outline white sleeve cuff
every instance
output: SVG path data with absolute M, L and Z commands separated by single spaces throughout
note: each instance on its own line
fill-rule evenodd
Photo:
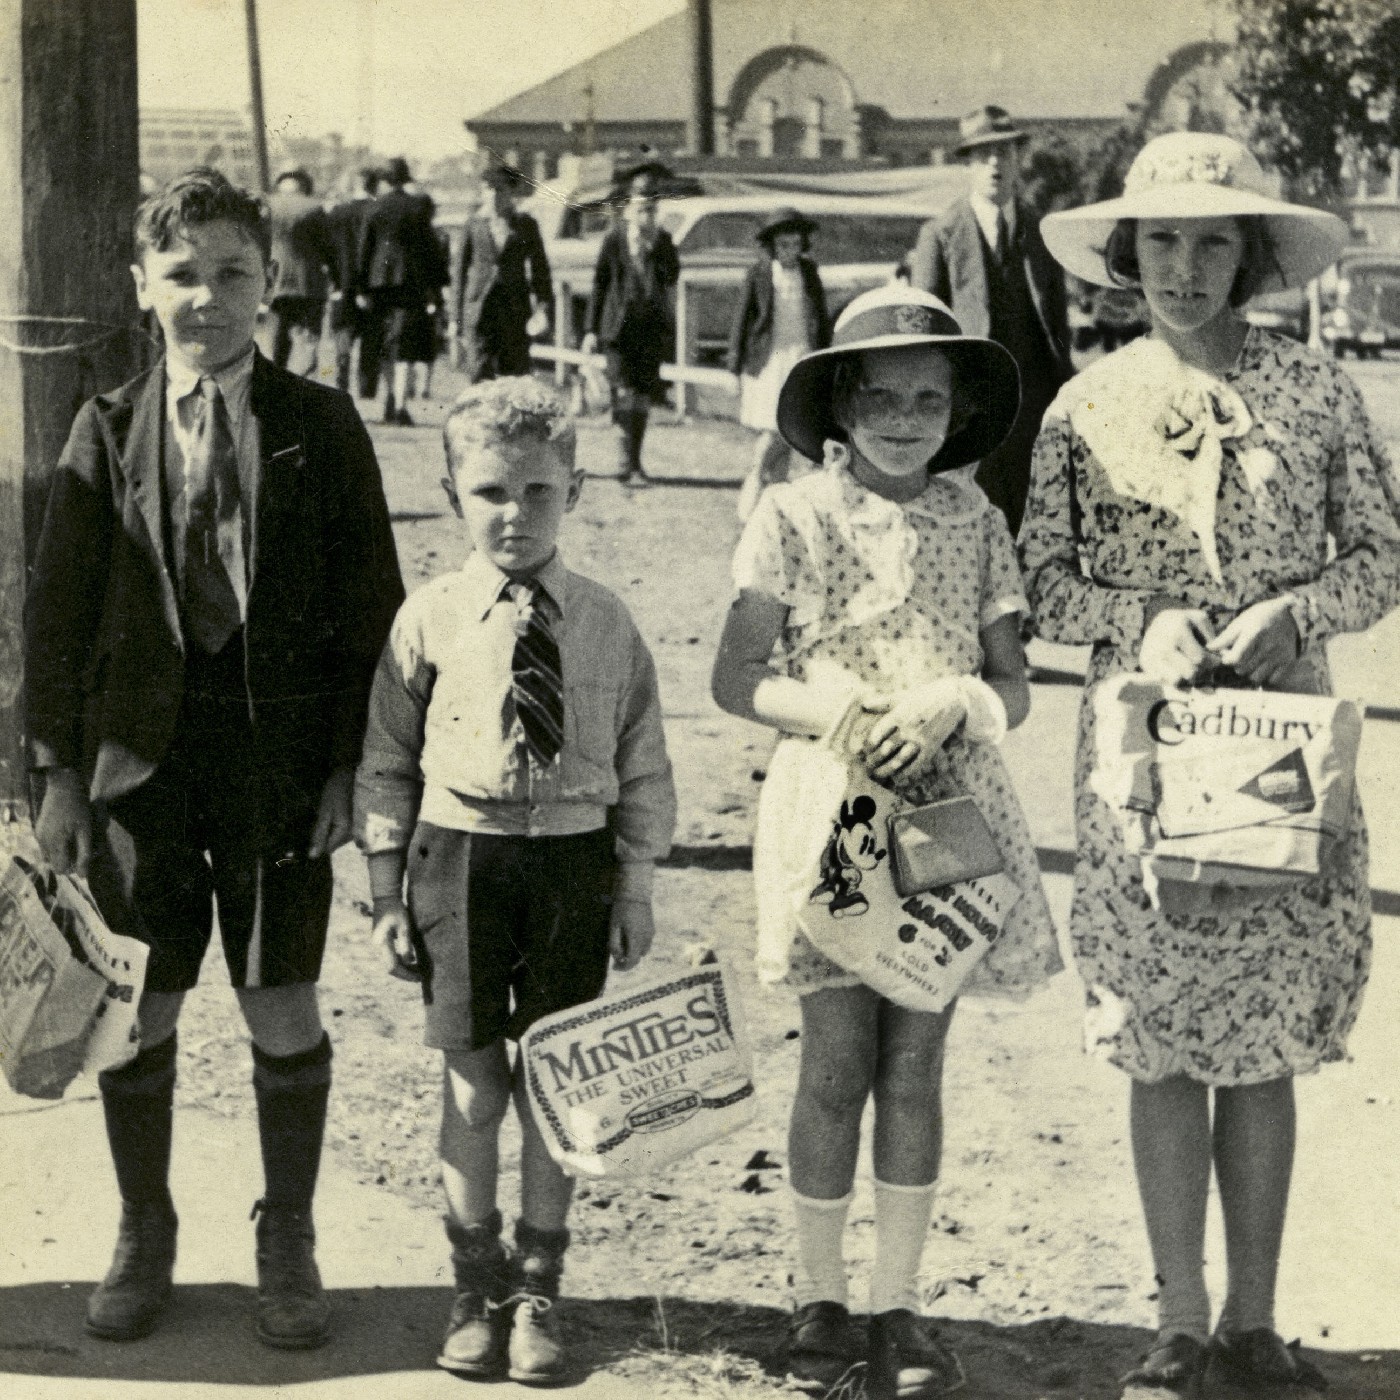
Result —
M 975 676 L 961 676 L 959 682 L 966 711 L 964 734 L 969 741 L 998 744 L 1004 739 L 1008 729 L 1007 713 L 1001 697 L 991 686 Z

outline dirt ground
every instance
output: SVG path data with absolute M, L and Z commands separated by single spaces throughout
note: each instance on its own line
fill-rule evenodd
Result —
M 708 697 L 708 671 L 727 599 L 736 489 L 750 452 L 748 436 L 730 424 L 656 425 L 646 447 L 656 486 L 633 492 L 610 480 L 605 426 L 597 418 L 580 424 L 580 463 L 591 476 L 563 538 L 569 564 L 609 585 L 627 602 L 656 655 L 682 807 L 674 852 L 657 879 L 657 947 L 633 980 L 682 964 L 690 944 L 707 943 L 729 958 L 741 976 L 759 1069 L 759 1112 L 750 1126 L 641 1184 L 581 1184 L 573 1213 L 565 1319 L 589 1367 L 653 1379 L 658 1393 L 750 1396 L 782 1389 L 774 1356 L 791 1303 L 792 1232 L 785 1198 L 786 1124 L 798 1063 L 797 1006 L 791 996 L 760 991 L 751 973 L 752 896 L 748 860 L 758 781 L 772 743 L 763 731 L 719 713 Z M 1144 1343 L 1153 1314 L 1150 1272 L 1128 1160 L 1124 1081 L 1079 1053 L 1078 982 L 1068 973 L 1026 1004 L 968 1003 L 957 1012 L 947 1057 L 945 1170 L 920 1278 L 927 1311 L 941 1317 L 968 1373 L 967 1400 L 1107 1400 Z M 369 941 L 363 862 L 348 848 L 338 856 L 338 888 L 322 997 L 337 1056 L 328 1148 L 366 1180 L 436 1213 L 437 1063 L 421 1045 L 417 990 L 387 977 Z M 414 405 L 422 426 L 375 430 L 408 587 L 460 562 L 464 546 L 441 494 L 440 404 Z M 1068 900 L 1071 688 L 1037 686 L 1038 723 L 1010 740 L 1012 769 L 1031 803 L 1053 905 L 1062 924 Z M 246 1041 L 218 970 L 211 967 L 188 1005 L 183 1030 L 182 1100 L 241 1117 L 251 1115 Z M 1400 1354 L 1355 1351 L 1327 1357 L 1336 1397 L 1400 1396 Z M 863 1164 L 849 1234 L 854 1306 L 863 1307 L 874 1238 L 867 1164 Z M 516 1203 L 515 1133 L 508 1128 L 502 1194 L 508 1220 Z

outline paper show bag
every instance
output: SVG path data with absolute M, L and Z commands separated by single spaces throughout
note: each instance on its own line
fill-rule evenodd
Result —
M 573 1175 L 630 1177 L 652 1172 L 750 1121 L 755 1111 L 752 1052 L 732 973 L 715 961 L 542 1018 L 527 1031 L 520 1048 L 533 1114 L 550 1153 L 563 1169 Z
M 1140 854 L 1150 893 L 1165 895 L 1163 908 L 1171 904 L 1171 886 L 1189 885 L 1254 890 L 1310 879 L 1325 870 L 1335 848 L 1349 834 L 1361 720 L 1357 706 L 1350 701 L 1288 692 L 1234 689 L 1179 689 L 1130 674 L 1105 680 L 1095 699 L 1096 749 L 1092 786 L 1118 812 L 1130 850 Z
M 144 977 L 147 949 L 135 939 L 121 937 L 108 930 L 78 882 L 13 855 L 0 875 L 0 1058 L 7 1081 L 16 1092 L 39 1098 L 58 1098 L 77 1073 L 115 1067 L 131 1058 L 137 1050 L 136 1012 Z
M 799 927 L 819 950 L 887 999 L 913 1010 L 936 1012 L 944 1009 L 997 938 L 1020 891 L 1004 873 L 995 843 L 974 803 L 966 797 L 915 809 L 866 774 L 861 764 L 850 762 L 840 802 L 824 811 L 825 841 L 798 911 Z

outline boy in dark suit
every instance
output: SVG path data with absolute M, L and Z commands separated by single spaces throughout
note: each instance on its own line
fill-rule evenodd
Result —
M 250 1034 L 266 1187 L 257 1225 L 258 1336 L 273 1347 L 315 1347 L 328 1336 L 328 1310 L 314 1260 L 311 1212 L 330 1080 L 330 1049 L 315 996 L 331 901 L 330 852 L 351 834 L 351 793 L 374 664 L 403 593 L 374 449 L 347 397 L 274 367 L 254 350 L 253 329 L 269 278 L 269 225 L 259 203 L 211 169 L 185 173 L 140 206 L 135 227 L 137 301 L 161 323 L 167 353 L 152 371 L 80 408 L 53 483 L 31 583 L 26 629 L 27 721 L 32 760 L 45 782 L 36 835 L 54 868 L 85 873 L 105 919 L 151 946 L 136 1059 L 99 1077 L 108 1136 L 124 1210 L 113 1266 L 88 1303 L 87 1326 L 97 1336 L 126 1340 L 152 1330 L 170 1295 L 178 1223 L 168 1186 L 177 1019 L 211 937 L 214 903 L 232 981 Z
M 396 156 L 385 165 L 381 179 L 389 188 L 375 200 L 367 212 L 360 246 L 357 281 L 364 304 L 379 323 L 382 331 L 382 361 L 391 376 L 382 421 L 408 426 L 412 421 L 404 405 L 413 347 L 427 339 L 450 272 L 432 228 L 433 201 L 404 189 L 412 177 L 405 159 Z

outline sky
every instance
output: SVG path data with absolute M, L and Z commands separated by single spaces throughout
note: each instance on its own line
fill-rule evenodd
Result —
M 336 130 L 349 142 L 367 140 L 375 151 L 428 159 L 460 152 L 468 146 L 463 120 L 685 7 L 684 0 L 259 0 L 257 9 L 268 134 L 319 137 Z M 244 0 L 138 0 L 140 102 L 143 107 L 243 108 L 249 103 Z M 360 80 L 372 58 L 373 83 Z

